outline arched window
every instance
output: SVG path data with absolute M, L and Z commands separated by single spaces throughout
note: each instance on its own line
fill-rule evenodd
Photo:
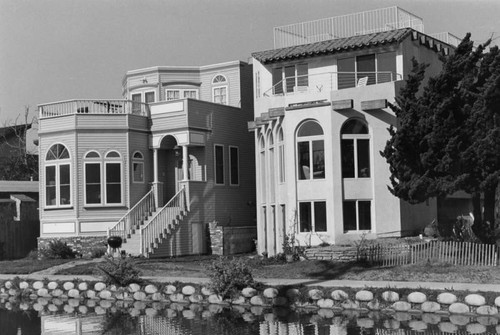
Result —
M 136 183 L 144 183 L 145 178 L 144 177 L 144 158 L 142 153 L 138 151 L 133 154 L 132 160 L 133 178 L 133 182 Z
M 218 74 L 220 75 L 216 75 L 213 79 L 212 82 L 213 88 L 212 86 L 213 102 L 216 103 L 228 105 L 227 93 L 228 89 L 227 80 L 225 76 Z
M 324 150 L 324 134 L 321 126 L 315 121 L 306 121 L 298 129 L 296 138 L 297 146 L 297 164 L 299 180 L 324 179 L 325 177 Z
M 45 203 L 47 208 L 56 207 L 71 207 L 71 165 L 69 151 L 63 144 L 56 144 L 51 146 L 46 155 L 45 164 Z
M 358 119 L 350 119 L 341 127 L 342 171 L 342 178 L 369 178 L 371 174 L 370 167 L 370 136 L 366 123 Z
M 285 181 L 285 161 L 284 146 L 284 142 L 283 129 L 280 127 L 277 132 L 278 136 L 278 156 L 279 154 L 278 161 L 279 166 L 278 169 L 278 179 L 280 183 L 284 183 Z
M 118 205 L 123 203 L 122 180 L 122 162 L 121 155 L 115 151 L 110 151 L 102 159 L 100 154 L 94 151 L 90 151 L 84 156 L 85 176 L 85 205 L 93 206 L 110 205 Z

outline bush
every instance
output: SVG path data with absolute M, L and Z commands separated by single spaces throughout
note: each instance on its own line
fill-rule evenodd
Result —
M 142 283 L 140 276 L 141 273 L 139 269 L 137 269 L 131 260 L 126 258 L 118 258 L 117 260 L 105 258 L 106 262 L 102 265 L 97 265 L 98 274 L 103 276 L 103 281 L 107 284 L 111 285 L 115 285 L 123 287 L 127 286 L 132 283 Z
M 244 288 L 247 287 L 255 286 L 255 282 L 253 279 L 251 268 L 245 260 L 241 259 L 231 259 L 223 257 L 220 257 L 207 266 L 206 271 L 210 281 L 209 287 L 217 294 L 224 298 L 224 299 L 229 298 L 235 295 Z
M 76 254 L 66 243 L 59 240 L 54 240 L 49 243 L 49 244 L 48 248 L 42 251 L 42 253 L 45 257 L 53 259 L 68 259 L 75 258 Z
M 91 250 L 91 258 L 100 258 L 106 254 L 107 250 L 108 249 L 104 248 L 100 247 L 102 248 L 96 248 Z

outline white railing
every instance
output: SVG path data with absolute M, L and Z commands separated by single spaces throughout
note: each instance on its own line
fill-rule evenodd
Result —
M 265 97 L 280 95 L 285 95 L 307 93 L 317 93 L 334 91 L 346 88 L 357 87 L 396 81 L 402 79 L 402 75 L 389 71 L 382 71 L 378 72 L 330 72 L 300 76 L 288 77 L 279 82 L 262 94 Z
M 461 43 L 461 39 L 458 37 L 448 32 L 442 32 L 440 33 L 431 34 L 428 36 L 430 36 L 441 41 L 453 46 L 456 47 Z
M 77 114 L 130 114 L 146 116 L 150 115 L 149 105 L 144 103 L 128 100 L 102 99 L 87 99 L 85 100 L 70 100 L 38 105 L 40 118 L 44 118 Z
M 395 6 L 391 7 L 361 12 L 311 21 L 287 25 L 274 28 L 274 49 L 334 39 L 385 31 L 409 27 L 424 33 L 423 19 L 405 10 Z
M 168 203 L 158 211 L 154 217 L 140 230 L 141 239 L 140 240 L 140 251 L 142 255 L 147 255 L 152 251 L 153 245 L 157 244 L 158 242 L 168 234 L 171 233 L 177 220 L 179 220 L 181 215 L 186 212 L 186 202 L 185 187 L 182 187 L 180 191 L 170 199 Z
M 142 221 L 144 220 L 155 211 L 156 207 L 155 202 L 155 187 L 153 186 L 149 192 L 140 200 L 112 227 L 108 229 L 108 237 L 113 236 L 120 236 L 125 243 L 128 235 L 131 234 L 133 227 L 138 228 Z

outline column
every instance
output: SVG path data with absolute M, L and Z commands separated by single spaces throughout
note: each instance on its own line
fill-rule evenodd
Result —
M 182 148 L 182 157 L 183 161 L 182 165 L 183 171 L 183 181 L 187 181 L 189 180 L 188 171 L 189 162 L 188 149 L 187 145 L 183 145 Z
M 158 178 L 159 172 L 158 173 L 159 167 L 158 161 L 159 149 L 154 147 L 153 152 L 154 176 L 153 184 L 154 188 L 155 204 L 156 208 L 159 208 L 162 203 L 162 199 L 163 193 L 161 185 Z

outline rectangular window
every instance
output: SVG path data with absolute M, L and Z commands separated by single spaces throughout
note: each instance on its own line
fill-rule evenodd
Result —
M 383 83 L 397 80 L 396 67 L 396 52 L 386 52 L 388 53 L 372 54 L 340 59 L 337 60 L 338 72 L 338 89 L 349 88 L 364 85 L 371 85 L 377 83 Z
M 389 52 L 377 54 L 377 83 L 381 83 L 393 81 L 397 80 L 396 73 L 396 52 Z
M 326 201 L 315 201 L 313 202 L 299 202 L 299 208 L 300 232 L 327 232 L 326 207 Z
M 321 179 L 325 178 L 324 152 L 324 141 L 322 140 L 318 140 L 316 141 L 312 141 L 313 159 L 313 179 Z
M 357 75 L 357 83 L 362 78 L 368 78 L 366 85 L 372 85 L 376 83 L 376 75 L 375 58 L 375 54 L 371 54 L 369 55 L 365 55 L 356 57 Z
M 293 92 L 296 85 L 295 86 L 296 81 L 295 72 L 295 67 L 294 65 L 292 66 L 287 66 L 284 68 L 285 82 L 285 92 Z
M 369 139 L 361 139 L 342 139 L 341 143 L 342 163 L 342 178 L 370 178 L 370 150 Z
M 338 90 L 346 88 L 354 87 L 356 86 L 355 65 L 355 61 L 354 57 L 348 57 L 350 58 L 338 59 L 337 63 L 338 73 Z
M 144 163 L 142 162 L 133 162 L 133 182 L 136 183 L 143 183 L 144 181 Z
M 283 94 L 283 85 L 282 81 L 283 77 L 282 73 L 282 69 L 281 67 L 279 68 L 274 68 L 273 67 L 272 72 L 273 94 L 276 95 Z
M 197 99 L 197 91 L 195 90 L 184 90 L 183 93 L 183 97 L 186 98 Z
M 121 195 L 121 163 L 106 163 L 106 170 L 105 174 L 106 178 L 106 204 L 120 204 L 122 196 Z
M 297 64 L 296 68 L 297 70 L 297 81 L 296 86 L 302 87 L 306 87 L 309 85 L 308 82 L 308 65 L 306 64 Z
M 139 93 L 137 94 L 132 94 L 131 99 L 132 97 L 132 112 L 135 113 L 140 113 L 141 111 L 141 94 Z
M 299 162 L 298 170 L 299 180 L 305 180 L 310 179 L 310 159 L 309 146 L 309 142 L 298 142 L 298 164 Z
M 371 230 L 371 201 L 351 200 L 345 200 L 343 203 L 343 212 L 344 230 L 345 232 L 352 231 L 362 231 Z
M 101 192 L 101 163 L 85 163 L 85 182 L 86 204 L 100 204 L 102 199 Z
M 358 170 L 357 177 L 360 178 L 370 178 L 370 156 L 369 139 L 357 139 L 357 172 Z
M 216 103 L 223 104 L 227 104 L 227 87 L 223 86 L 225 87 L 217 87 L 213 88 L 213 102 Z
M 70 168 L 69 164 L 60 164 L 59 167 L 59 180 L 60 190 L 59 194 L 60 200 L 60 205 L 68 205 L 71 203 L 70 184 Z
M 256 98 L 259 98 L 260 96 L 260 73 L 258 70 L 255 74 L 255 94 Z
M 155 92 L 153 91 L 149 92 L 146 92 L 145 95 L 145 102 L 147 103 L 151 103 L 155 102 Z
M 297 87 L 307 87 L 309 78 L 308 77 L 308 64 L 296 64 L 294 65 L 290 65 L 283 67 L 273 68 L 272 72 L 273 90 L 273 94 L 277 94 L 290 93 L 302 90 Z
M 56 166 L 46 166 L 46 205 L 49 206 L 55 206 L 57 205 L 56 200 Z
M 180 91 L 178 90 L 166 90 L 166 100 L 168 101 L 180 99 Z
M 219 185 L 223 185 L 224 183 L 224 157 L 223 146 L 219 145 L 215 145 L 215 184 Z
M 239 151 L 238 147 L 229 147 L 230 151 L 229 150 L 230 158 L 230 185 L 239 185 Z
M 354 155 L 354 139 L 342 139 L 341 144 L 342 166 L 342 178 L 355 178 Z
M 284 183 L 285 181 L 285 159 L 284 154 L 285 156 L 284 149 L 284 145 L 279 145 L 278 150 L 279 148 L 279 181 L 280 183 Z

